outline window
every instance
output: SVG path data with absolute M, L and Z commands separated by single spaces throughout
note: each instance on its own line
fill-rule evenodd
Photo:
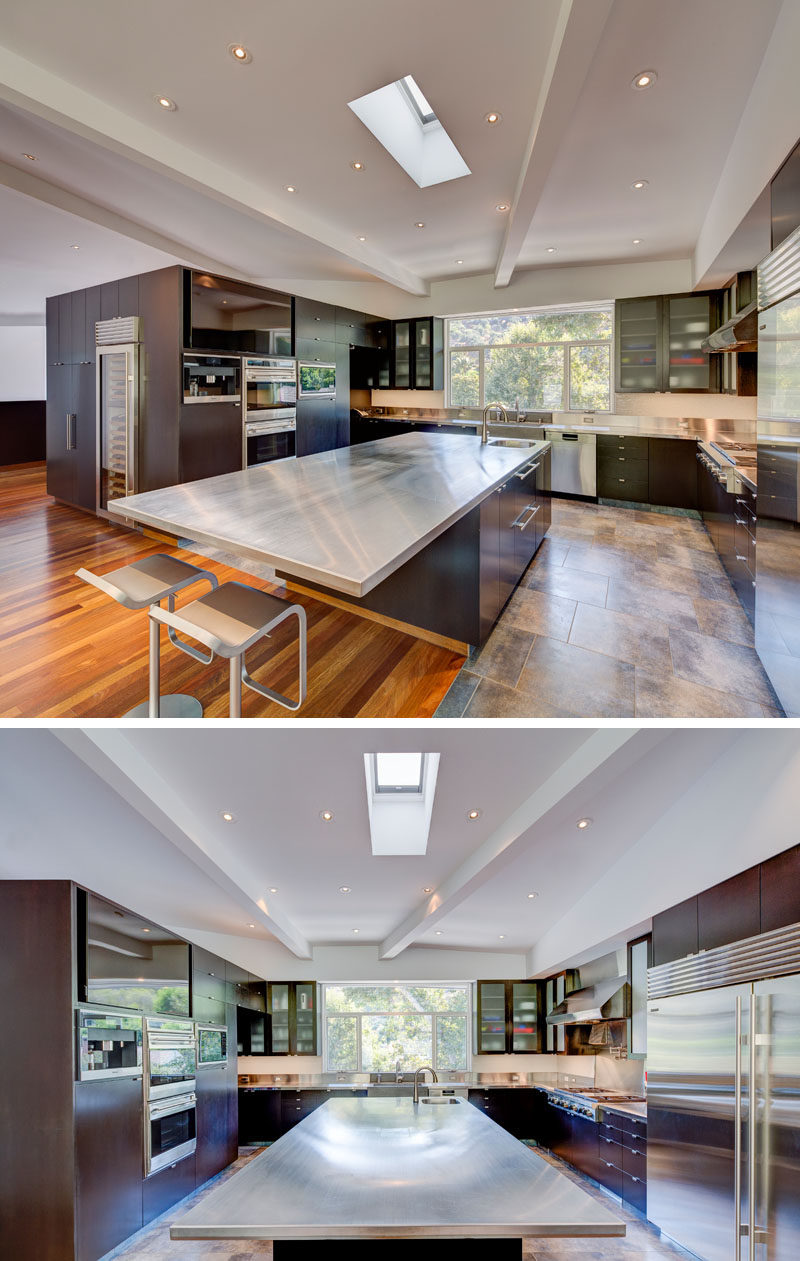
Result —
M 423 753 L 375 753 L 374 758 L 375 792 L 422 793 L 423 762 Z
M 542 310 L 448 319 L 447 325 L 448 369 L 447 394 L 449 406 L 479 408 L 496 401 L 509 409 L 556 411 L 608 411 L 611 407 L 611 347 L 613 307 L 608 306 L 565 309 L 551 308 Z
M 404 1073 L 429 1064 L 442 1076 L 449 1071 L 464 1071 L 468 1066 L 468 1022 L 470 1010 L 470 994 L 468 985 L 438 986 L 408 984 L 409 985 L 323 985 L 323 1059 L 325 1071 L 356 1072 L 394 1072 L 399 1061 Z

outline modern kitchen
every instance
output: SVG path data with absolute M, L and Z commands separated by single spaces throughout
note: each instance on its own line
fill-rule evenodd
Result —
M 726 1261 L 794 1261 L 800 1247 L 800 847 L 796 842 L 800 747 L 792 728 L 621 726 L 539 728 L 391 727 L 84 727 L 74 724 L 0 731 L 4 834 L 0 857 L 2 987 L 8 1035 L 0 1042 L 0 1251 L 18 1261 L 221 1257 L 466 1256 Z
M 649 0 L 507 0 L 487 45 L 478 3 L 414 6 L 430 38 L 385 6 L 311 4 L 320 37 L 303 53 L 316 91 L 298 95 L 293 52 L 274 65 L 271 49 L 304 46 L 304 14 L 239 15 L 236 31 L 208 6 L 209 24 L 188 22 L 186 61 L 176 67 L 155 6 L 147 4 L 124 75 L 112 71 L 119 16 L 90 0 L 55 15 L 48 0 L 11 7 L 0 77 L 7 309 L 0 314 L 0 507 L 3 513 L 0 714 L 9 719 L 175 718 L 765 720 L 800 716 L 797 387 L 794 345 L 800 284 L 800 150 L 791 58 L 800 20 L 796 2 L 679 4 L 680 21 Z M 457 18 L 463 55 L 505 66 L 477 88 L 441 54 Z M 262 115 L 281 115 L 264 163 L 254 164 Z

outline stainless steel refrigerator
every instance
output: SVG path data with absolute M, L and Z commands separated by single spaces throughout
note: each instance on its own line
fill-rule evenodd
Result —
M 796 1261 L 800 1256 L 800 974 L 650 998 L 648 1004 L 647 1098 L 648 1102 L 648 1216 L 666 1234 L 705 1261 Z M 726 975 L 724 948 L 693 957 L 701 985 Z M 664 969 L 651 969 L 651 992 L 671 988 L 663 977 Z M 691 984 L 692 960 L 686 960 L 680 985 Z M 751 956 L 757 956 L 759 937 L 748 942 Z
M 756 648 L 787 716 L 800 717 L 800 248 L 800 228 L 784 240 L 758 267 L 758 380 L 756 590 L 755 618 Z

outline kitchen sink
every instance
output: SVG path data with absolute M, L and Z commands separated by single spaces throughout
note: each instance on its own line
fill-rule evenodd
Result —
M 427 1096 L 420 1099 L 420 1104 L 431 1105 L 446 1105 L 457 1104 L 462 1101 L 454 1096 Z
M 488 439 L 488 444 L 512 448 L 519 448 L 523 449 L 530 448 L 536 445 L 536 440 L 516 438 L 508 438 L 494 437 L 490 436 Z

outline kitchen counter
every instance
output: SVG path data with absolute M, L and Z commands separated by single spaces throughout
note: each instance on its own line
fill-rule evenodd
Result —
M 433 1085 L 437 1089 L 467 1088 L 472 1089 L 499 1088 L 511 1088 L 518 1089 L 535 1087 L 567 1089 L 571 1086 L 592 1086 L 592 1080 L 569 1074 L 539 1073 L 498 1074 L 466 1073 L 462 1072 L 455 1077 L 432 1084 L 429 1077 L 421 1084 L 427 1088 Z M 338 1080 L 338 1075 L 322 1074 L 275 1075 L 271 1074 L 241 1074 L 238 1079 L 240 1087 L 252 1089 L 281 1089 L 348 1090 L 380 1087 L 390 1089 L 398 1085 L 413 1086 L 413 1081 L 377 1083 L 368 1081 L 366 1074 L 352 1074 L 345 1080 Z
M 466 436 L 456 443 L 447 435 L 412 433 L 371 443 L 329 451 L 295 460 L 277 461 L 238 472 L 122 498 L 107 504 L 112 515 L 273 566 L 285 574 L 356 598 L 366 595 L 465 515 L 518 470 L 550 446 L 546 441 L 525 449 L 481 445 L 478 437 Z
M 357 1099 L 330 1100 L 184 1215 L 169 1229 L 172 1239 L 254 1238 L 275 1240 L 344 1239 L 441 1239 L 445 1256 L 452 1255 L 444 1241 L 486 1238 L 520 1241 L 523 1237 L 621 1237 L 626 1225 L 536 1153 L 528 1149 L 465 1101 L 441 1105 L 415 1104 L 407 1099 Z M 522 1257 L 520 1251 L 505 1250 L 499 1255 Z

